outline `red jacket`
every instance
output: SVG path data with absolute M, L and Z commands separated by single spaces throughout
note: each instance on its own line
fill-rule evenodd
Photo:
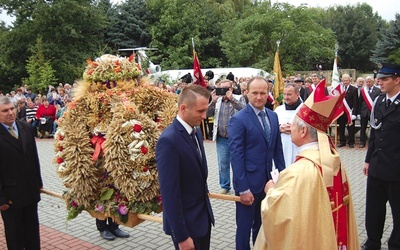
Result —
M 36 114 L 36 118 L 39 119 L 43 117 L 47 117 L 50 116 L 54 121 L 56 118 L 56 110 L 55 106 L 51 105 L 50 105 L 46 108 L 42 103 L 37 110 Z

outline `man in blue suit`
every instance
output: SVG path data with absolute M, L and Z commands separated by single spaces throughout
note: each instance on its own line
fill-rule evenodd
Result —
M 211 224 L 214 224 L 214 219 L 208 194 L 207 178 L 208 174 L 206 155 L 204 150 L 202 133 L 195 129 L 206 116 L 210 94 L 208 90 L 198 85 L 191 84 L 183 88 L 178 99 L 178 114 L 171 125 L 167 127 L 160 137 L 156 146 L 156 159 L 161 192 L 163 203 L 163 227 L 166 234 L 171 236 L 176 249 L 196 249 L 207 250 L 210 246 Z
M 237 226 L 236 237 L 236 249 L 241 250 L 250 249 L 250 234 L 252 231 L 252 239 L 254 245 L 261 223 L 261 215 L 260 210 L 261 202 L 265 196 L 264 187 L 267 181 L 271 179 L 272 161 L 273 160 L 278 171 L 284 170 L 285 166 L 279 129 L 278 119 L 276 113 L 264 107 L 268 97 L 268 83 L 263 77 L 254 77 L 248 83 L 248 93 L 249 103 L 245 108 L 240 111 L 230 120 L 228 130 L 231 159 L 231 163 L 233 171 L 233 182 L 236 195 L 240 195 L 241 201 L 236 203 L 236 222 Z

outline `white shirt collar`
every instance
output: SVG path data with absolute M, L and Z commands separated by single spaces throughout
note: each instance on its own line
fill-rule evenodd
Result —
M 399 95 L 400 91 L 398 93 L 390 98 L 389 99 L 387 93 L 386 96 L 386 100 L 390 99 L 392 103 L 393 101 L 394 103 L 394 101 L 397 97 Z
M 177 117 L 176 117 L 179 122 L 183 125 L 185 129 L 188 132 L 189 136 L 192 132 L 193 128 L 179 116 L 179 115 L 178 113 Z

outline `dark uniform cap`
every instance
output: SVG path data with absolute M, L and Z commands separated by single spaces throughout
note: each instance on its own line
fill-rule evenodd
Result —
M 229 81 L 234 81 L 234 74 L 233 76 L 232 72 L 228 72 L 230 73 L 226 76 L 226 79 L 231 80 Z
M 400 76 L 400 65 L 386 63 L 382 63 L 382 67 L 381 68 L 378 72 L 377 78 L 383 78 L 393 76 Z

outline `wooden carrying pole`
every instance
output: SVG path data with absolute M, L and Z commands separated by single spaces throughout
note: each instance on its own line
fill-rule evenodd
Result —
M 118 218 L 113 218 L 116 219 L 118 223 L 126 226 L 133 227 L 142 222 L 145 220 L 151 221 L 153 222 L 162 223 L 162 218 L 160 217 L 144 214 L 135 214 L 134 222 L 131 224 L 127 223 L 123 223 L 118 220 Z M 239 196 L 225 195 L 223 194 L 209 193 L 209 197 L 215 199 L 225 200 L 230 201 L 240 202 L 240 198 Z M 42 188 L 41 191 L 42 193 L 58 198 L 63 199 L 63 197 L 61 194 L 51 191 Z M 91 216 L 95 217 L 96 213 L 94 212 L 90 212 L 88 213 L 92 215 Z

